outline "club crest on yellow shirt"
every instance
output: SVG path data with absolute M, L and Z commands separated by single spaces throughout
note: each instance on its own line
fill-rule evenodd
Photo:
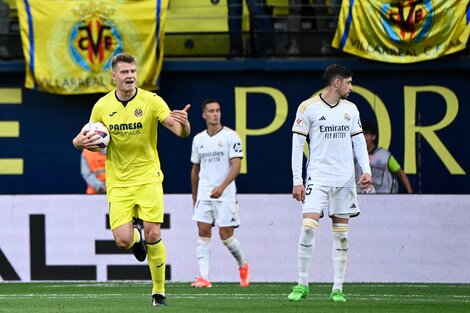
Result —
M 137 117 L 142 117 L 143 115 L 143 110 L 140 108 L 136 108 L 134 112 L 134 115 Z

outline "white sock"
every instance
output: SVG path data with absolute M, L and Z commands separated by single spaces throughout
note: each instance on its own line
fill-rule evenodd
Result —
M 332 290 L 338 289 L 342 291 L 342 288 L 345 276 L 348 254 L 348 224 L 333 223 L 333 234 L 332 257 L 334 280 L 334 282 Z
M 303 285 L 308 286 L 309 280 L 309 268 L 311 260 L 312 259 L 315 247 L 315 233 L 318 226 L 318 222 L 313 219 L 308 218 L 304 218 L 302 224 L 301 233 L 299 238 L 298 255 L 298 283 Z
M 196 252 L 197 260 L 199 268 L 200 276 L 204 278 L 205 279 L 209 280 L 210 260 L 211 256 L 210 243 L 210 238 L 204 237 L 198 237 Z
M 225 240 L 222 240 L 222 242 L 228 249 L 237 261 L 239 266 L 245 265 L 247 263 L 245 257 L 244 253 L 238 240 L 233 236 Z

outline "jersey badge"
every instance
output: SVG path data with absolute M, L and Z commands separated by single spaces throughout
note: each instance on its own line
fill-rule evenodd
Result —
M 240 142 L 238 142 L 233 145 L 233 150 L 238 153 L 241 153 L 242 151 L 242 146 Z
M 134 111 L 134 115 L 137 117 L 142 117 L 143 115 L 143 110 L 140 108 L 136 108 Z

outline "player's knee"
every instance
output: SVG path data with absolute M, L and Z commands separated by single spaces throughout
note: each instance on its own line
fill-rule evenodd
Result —
M 156 242 L 161 239 L 161 235 L 159 231 L 150 231 L 145 233 L 145 241 L 149 243 L 153 243 Z
M 223 227 L 219 228 L 219 235 L 221 240 L 224 241 L 229 239 L 233 237 L 234 235 L 234 228 L 232 227 Z
M 144 225 L 145 240 L 146 242 L 151 243 L 157 242 L 157 241 L 161 239 L 161 235 L 160 228 L 158 227 L 146 227 L 146 229 Z
M 307 234 L 314 234 L 314 233 L 318 227 L 318 221 L 315 220 L 310 218 L 303 218 L 302 223 L 302 232 L 306 233 Z
M 129 238 L 121 237 L 116 237 L 115 240 L 116 245 L 121 249 L 127 249 L 131 246 L 133 241 L 132 240 L 129 236 Z
M 348 224 L 336 223 L 334 223 L 332 229 L 334 238 L 339 240 L 342 242 L 347 242 L 348 236 Z
M 203 229 L 199 229 L 198 232 L 198 236 L 201 237 L 207 238 L 211 238 L 211 231 L 209 230 Z

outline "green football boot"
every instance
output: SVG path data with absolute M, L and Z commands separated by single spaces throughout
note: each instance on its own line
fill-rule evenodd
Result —
M 337 289 L 336 289 L 334 290 L 333 290 L 330 297 L 331 301 L 336 302 L 346 302 L 346 298 L 344 294 L 343 294 L 341 290 Z
M 294 290 L 289 294 L 288 299 L 291 301 L 298 301 L 304 298 L 309 294 L 309 287 L 301 284 L 297 284 L 299 285 L 294 286 L 292 290 Z

